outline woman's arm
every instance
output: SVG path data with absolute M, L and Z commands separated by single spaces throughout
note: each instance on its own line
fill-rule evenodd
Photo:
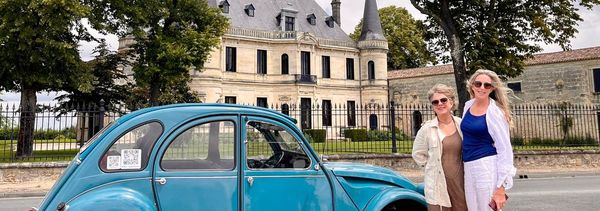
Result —
M 428 142 L 426 137 L 426 133 L 427 127 L 422 127 L 417 133 L 414 143 L 413 142 L 412 156 L 415 161 L 419 166 L 423 167 L 426 165 L 428 158 Z
M 493 130 L 493 135 L 494 143 L 497 153 L 497 178 L 496 187 L 500 187 L 503 186 L 506 190 L 511 188 L 513 183 L 512 178 L 516 173 L 516 169 L 513 164 L 513 149 L 511 145 L 510 139 L 510 135 L 509 124 L 503 114 L 499 109 L 495 109 L 493 121 L 489 122 L 488 127 Z

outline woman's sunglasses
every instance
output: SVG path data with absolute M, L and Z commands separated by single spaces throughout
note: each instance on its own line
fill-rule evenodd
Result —
M 494 87 L 492 83 L 483 82 L 479 81 L 475 81 L 471 84 L 474 86 L 478 88 L 479 88 L 483 85 L 484 88 L 486 89 L 490 89 Z
M 442 98 L 438 100 L 435 100 L 431 101 L 431 104 L 435 106 L 436 106 L 441 103 L 442 104 L 446 104 L 448 102 L 448 98 Z

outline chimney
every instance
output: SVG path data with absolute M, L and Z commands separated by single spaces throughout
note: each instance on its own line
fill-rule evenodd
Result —
M 340 9 L 340 7 L 341 3 L 340 0 L 332 0 L 331 4 L 332 6 L 332 16 L 334 17 L 334 21 L 340 26 L 341 26 Z

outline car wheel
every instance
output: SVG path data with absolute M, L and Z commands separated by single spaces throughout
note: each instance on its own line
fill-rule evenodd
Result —
M 422 204 L 412 200 L 400 200 L 389 204 L 385 206 L 382 210 L 383 211 L 393 211 L 402 210 L 421 211 L 427 211 L 427 207 Z

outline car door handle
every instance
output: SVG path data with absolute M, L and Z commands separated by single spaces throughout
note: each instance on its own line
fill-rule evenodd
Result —
M 254 181 L 254 178 L 253 177 L 249 177 L 248 176 L 247 181 L 249 184 L 249 186 L 252 186 Z
M 167 182 L 166 178 L 158 178 L 160 179 L 158 179 L 153 180 L 161 185 L 167 184 L 165 183 Z

